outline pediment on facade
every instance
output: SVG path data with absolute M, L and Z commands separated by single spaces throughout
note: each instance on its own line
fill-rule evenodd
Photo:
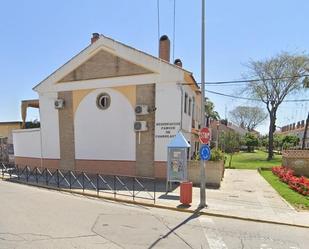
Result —
M 145 68 L 120 57 L 104 50 L 100 50 L 95 54 L 75 69 L 58 81 L 58 83 L 77 81 L 105 78 L 115 77 L 136 75 L 153 73 L 153 72 Z

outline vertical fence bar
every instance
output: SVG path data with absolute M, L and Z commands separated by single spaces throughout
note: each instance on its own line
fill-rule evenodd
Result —
M 26 167 L 26 180 L 28 183 L 29 179 L 29 170 L 27 165 Z
M 71 191 L 72 189 L 72 184 L 71 177 L 72 173 L 70 169 L 69 174 L 69 185 Z
M 45 181 L 46 181 L 46 185 L 49 185 L 48 176 L 47 168 L 45 168 L 45 178 L 46 176 Z
M 96 182 L 97 194 L 99 197 L 99 174 L 96 174 Z
M 133 182 L 132 184 L 133 194 L 133 201 L 135 201 L 135 177 L 132 178 Z
M 114 184 L 113 182 L 114 188 L 114 198 L 116 198 L 116 177 L 114 174 Z
M 156 179 L 157 178 L 153 179 L 154 183 L 154 200 L 153 200 L 155 205 L 156 201 Z
M 57 187 L 59 188 L 60 185 L 59 180 L 59 169 L 56 170 L 57 174 Z
M 38 184 L 38 171 L 37 166 L 35 170 L 36 183 Z
M 84 183 L 85 185 L 84 176 L 84 172 L 82 172 L 82 182 L 83 194 L 85 189 Z
M 20 173 L 19 175 L 20 171 L 19 173 L 19 167 L 20 166 L 16 165 L 17 173 L 17 177 L 19 181 L 20 179 Z

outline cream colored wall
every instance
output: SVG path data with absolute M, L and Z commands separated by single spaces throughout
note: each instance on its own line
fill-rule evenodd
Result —
M 12 123 L 5 123 L 1 124 L 0 122 L 0 137 L 9 137 L 7 138 L 11 141 L 8 142 L 12 142 L 12 130 L 19 129 L 20 129 L 20 124 Z
M 94 90 L 95 89 L 87 89 L 83 90 L 79 90 L 73 91 L 73 113 L 75 114 L 76 111 L 80 103 L 90 92 Z

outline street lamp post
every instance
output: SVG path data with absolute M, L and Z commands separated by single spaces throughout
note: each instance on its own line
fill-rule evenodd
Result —
M 201 129 L 205 127 L 205 0 L 202 0 L 202 20 L 201 41 Z M 206 207 L 206 185 L 205 166 L 205 162 L 204 160 L 200 160 L 200 202 L 199 207 L 202 208 Z M 202 145 L 200 141 L 200 149 Z

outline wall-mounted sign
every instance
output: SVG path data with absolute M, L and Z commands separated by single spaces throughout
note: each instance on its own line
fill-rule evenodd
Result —
M 175 137 L 180 128 L 180 122 L 163 122 L 159 123 L 156 123 L 156 131 L 155 138 L 171 138 Z

